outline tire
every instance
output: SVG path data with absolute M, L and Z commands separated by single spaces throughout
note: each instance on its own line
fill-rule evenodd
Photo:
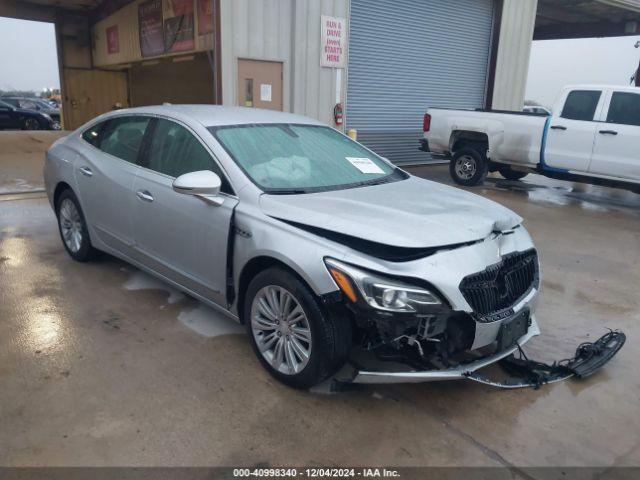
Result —
M 465 186 L 474 186 L 482 184 L 488 173 L 488 162 L 483 154 L 474 148 L 466 147 L 455 152 L 449 164 L 449 171 L 452 178 L 456 183 Z
M 352 343 L 351 323 L 348 318 L 328 316 L 311 290 L 297 277 L 280 267 L 273 267 L 259 273 L 248 286 L 243 307 L 243 316 L 254 352 L 266 370 L 275 378 L 285 384 L 295 388 L 304 389 L 320 383 L 343 366 L 348 356 Z M 286 314 L 274 315 L 274 310 L 279 309 L 279 305 L 290 311 L 289 318 L 294 321 L 285 322 Z M 307 359 L 299 352 L 307 352 Z M 302 313 L 295 314 L 299 306 Z
M 38 120 L 34 118 L 24 118 L 22 122 L 22 128 L 25 130 L 40 130 L 41 128 L 40 124 Z
M 509 167 L 499 167 L 498 170 L 501 175 L 506 179 L 511 180 L 519 180 L 523 178 L 528 175 L 528 172 L 524 172 L 515 170 L 513 170 Z
M 58 228 L 63 245 L 68 254 L 75 260 L 79 262 L 86 262 L 94 258 L 97 252 L 91 244 L 90 238 L 85 218 L 78 200 L 72 190 L 68 189 L 62 192 L 56 203 L 56 213 L 58 221 Z

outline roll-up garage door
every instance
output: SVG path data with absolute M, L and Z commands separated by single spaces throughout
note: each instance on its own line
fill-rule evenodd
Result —
M 426 107 L 478 108 L 484 106 L 493 24 L 494 0 L 351 0 L 349 44 L 348 83 L 346 114 L 347 127 L 358 129 L 358 140 L 395 163 L 417 163 L 429 160 L 429 155 L 417 149 L 422 135 L 422 118 Z

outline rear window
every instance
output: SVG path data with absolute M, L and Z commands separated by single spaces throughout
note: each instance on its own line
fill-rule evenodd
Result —
M 104 152 L 131 163 L 136 163 L 140 147 L 147 127 L 150 121 L 150 117 L 136 116 L 129 116 L 108 120 L 100 132 L 100 140 L 98 146 Z
M 100 122 L 82 133 L 82 138 L 89 143 L 94 146 L 98 147 L 100 138 L 100 132 L 105 123 L 106 122 Z
M 561 114 L 562 118 L 575 120 L 590 121 L 594 120 L 595 112 L 601 95 L 600 91 L 577 90 L 569 93 L 566 100 L 564 107 Z
M 612 97 L 607 117 L 607 122 L 625 125 L 631 125 L 640 126 L 640 94 L 621 92 L 614 92 Z

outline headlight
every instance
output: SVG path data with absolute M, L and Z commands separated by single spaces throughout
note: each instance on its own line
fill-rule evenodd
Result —
M 427 313 L 431 307 L 442 305 L 441 300 L 432 292 L 424 288 L 406 284 L 400 281 L 392 279 L 351 266 L 330 258 L 326 258 L 325 263 L 332 277 L 343 293 L 353 302 L 357 302 L 358 296 L 372 307 L 381 310 L 394 312 Z
M 40 114 L 46 119 L 50 121 L 52 120 L 51 116 L 45 113 Z

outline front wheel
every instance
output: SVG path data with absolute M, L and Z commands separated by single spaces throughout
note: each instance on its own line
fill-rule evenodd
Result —
M 513 170 L 507 166 L 501 166 L 498 170 L 501 175 L 506 179 L 511 180 L 519 180 L 525 177 L 529 173 L 527 172 Z
M 331 317 L 324 312 L 315 296 L 304 283 L 283 268 L 270 268 L 258 274 L 250 283 L 245 296 L 244 309 L 244 317 L 253 348 L 259 360 L 272 376 L 284 383 L 295 388 L 308 388 L 319 383 L 338 370 L 345 362 L 351 347 L 351 326 L 349 318 Z
M 481 184 L 488 174 L 488 163 L 482 154 L 475 149 L 467 147 L 456 151 L 450 162 L 449 168 L 450 174 L 454 181 L 459 184 L 465 186 L 475 186 Z
M 24 130 L 39 130 L 40 128 L 40 124 L 37 119 L 33 118 L 27 118 L 23 120 L 23 125 L 22 125 Z

